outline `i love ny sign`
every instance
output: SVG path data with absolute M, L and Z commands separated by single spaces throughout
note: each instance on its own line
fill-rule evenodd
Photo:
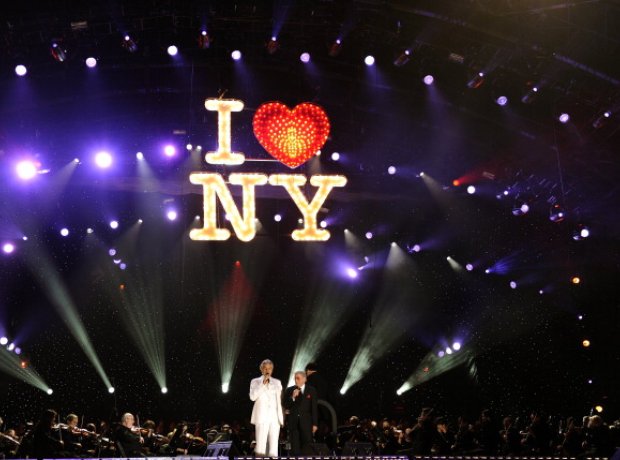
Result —
M 291 238 L 297 241 L 327 241 L 330 237 L 329 231 L 317 227 L 317 215 L 333 188 L 346 186 L 347 178 L 340 175 L 314 175 L 310 177 L 310 184 L 317 189 L 310 201 L 300 189 L 309 181 L 305 175 L 293 174 L 231 173 L 226 180 L 220 173 L 194 172 L 189 177 L 191 183 L 203 186 L 203 227 L 191 230 L 189 237 L 194 240 L 228 240 L 231 236 L 231 230 L 217 226 L 217 204 L 219 200 L 237 238 L 243 241 L 251 241 L 256 235 L 256 216 L 255 187 L 268 185 L 284 187 L 303 217 L 303 228 L 292 231 Z M 310 103 L 299 104 L 292 110 L 277 101 L 260 105 L 253 118 L 253 131 L 260 145 L 274 158 L 290 168 L 296 168 L 311 159 L 326 141 L 330 130 L 329 119 L 321 107 Z M 205 106 L 208 111 L 218 111 L 218 150 L 207 152 L 205 159 L 207 163 L 217 165 L 238 165 L 245 162 L 245 155 L 240 152 L 233 152 L 231 148 L 231 113 L 242 111 L 243 101 L 232 99 L 206 99 Z M 243 210 L 239 211 L 228 185 L 241 186 Z

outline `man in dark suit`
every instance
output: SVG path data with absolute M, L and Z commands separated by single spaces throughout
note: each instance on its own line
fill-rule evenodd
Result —
M 318 412 L 317 401 L 318 399 L 316 389 L 306 384 L 306 374 L 302 371 L 295 372 L 295 385 L 288 388 L 284 393 L 282 403 L 287 413 L 287 425 L 291 447 L 291 455 L 298 455 L 312 454 L 310 446 L 313 442 L 312 438 L 313 434 L 318 429 Z

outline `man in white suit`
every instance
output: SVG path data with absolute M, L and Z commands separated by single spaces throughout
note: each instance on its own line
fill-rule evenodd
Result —
M 265 359 L 260 365 L 261 377 L 256 378 L 251 381 L 249 396 L 254 403 L 251 419 L 251 423 L 255 425 L 255 436 L 256 440 L 255 453 L 256 456 L 261 456 L 278 457 L 278 443 L 280 428 L 283 424 L 283 414 L 281 402 L 282 385 L 279 380 L 271 377 L 274 367 L 272 361 Z M 267 451 L 267 444 L 270 449 Z

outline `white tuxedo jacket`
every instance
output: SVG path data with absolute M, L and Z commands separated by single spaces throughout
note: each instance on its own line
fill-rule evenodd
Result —
M 254 403 L 251 418 L 251 423 L 255 425 L 258 424 L 266 424 L 277 423 L 283 427 L 283 414 L 281 402 L 282 386 L 281 382 L 277 379 L 270 377 L 270 382 L 266 385 L 263 384 L 263 376 L 251 380 L 249 396 Z

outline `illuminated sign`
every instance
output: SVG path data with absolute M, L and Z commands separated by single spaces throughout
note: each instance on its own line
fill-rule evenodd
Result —
M 190 175 L 190 182 L 203 186 L 203 227 L 189 231 L 192 240 L 221 241 L 231 238 L 231 231 L 217 226 L 217 204 L 218 198 L 238 239 L 248 242 L 256 236 L 255 201 L 255 187 L 269 185 L 283 187 L 301 212 L 304 227 L 293 231 L 291 237 L 297 241 L 327 241 L 330 236 L 329 231 L 317 227 L 317 215 L 334 187 L 345 187 L 347 178 L 340 175 L 313 175 L 309 183 L 318 189 L 309 201 L 300 188 L 308 182 L 305 175 L 295 174 L 231 173 L 227 183 L 242 187 L 242 211 L 237 208 L 225 179 L 221 174 L 209 172 L 195 172 Z M 259 142 L 269 154 L 290 168 L 294 168 L 308 161 L 324 144 L 328 137 L 330 126 L 327 116 L 321 107 L 308 103 L 300 104 L 292 110 L 277 101 L 260 106 L 254 115 L 253 126 L 254 132 Z M 218 150 L 207 153 L 205 159 L 208 164 L 240 165 L 246 160 L 242 152 L 231 152 L 231 113 L 243 110 L 243 101 L 226 99 L 207 99 L 205 103 L 207 110 L 218 112 Z

